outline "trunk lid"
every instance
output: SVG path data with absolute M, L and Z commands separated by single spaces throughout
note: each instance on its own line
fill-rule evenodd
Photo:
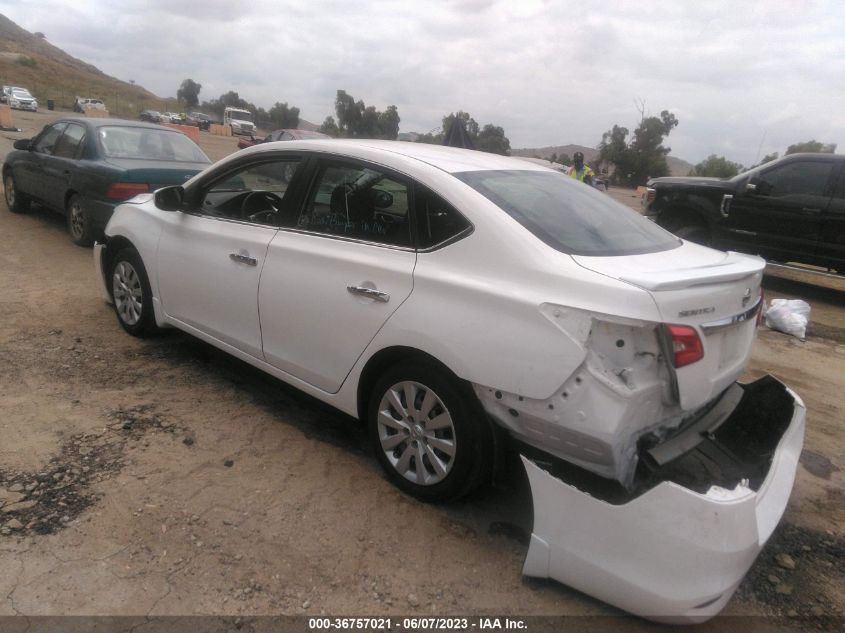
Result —
M 111 158 L 106 161 L 111 166 L 124 171 L 119 180 L 124 182 L 139 183 L 149 183 L 151 191 L 169 185 L 180 185 L 207 167 L 207 163 L 168 161 L 170 162 L 144 160 L 140 159 L 126 159 Z
M 664 323 L 694 327 L 702 343 L 704 355 L 700 361 L 675 369 L 678 397 L 682 408 L 689 411 L 699 408 L 717 396 L 741 375 L 748 361 L 756 330 L 756 310 L 760 297 L 760 287 L 765 262 L 761 258 L 732 252 L 721 252 L 685 241 L 680 248 L 649 254 L 613 257 L 572 256 L 574 260 L 583 267 L 641 288 L 651 295 Z

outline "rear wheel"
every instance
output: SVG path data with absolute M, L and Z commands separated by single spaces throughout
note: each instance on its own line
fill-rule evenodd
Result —
M 92 224 L 90 215 L 85 209 L 82 198 L 78 195 L 73 195 L 68 201 L 66 209 L 68 229 L 72 241 L 79 246 L 90 246 L 94 243 L 95 232 Z
M 455 499 L 468 493 L 490 478 L 494 457 L 494 445 L 492 428 L 469 385 L 455 377 L 445 368 L 426 360 L 410 360 L 391 367 L 376 384 L 370 398 L 368 419 L 371 442 L 378 459 L 391 481 L 402 490 L 424 501 L 441 502 Z
M 8 208 L 11 212 L 19 214 L 25 213 L 29 210 L 30 204 L 29 197 L 22 193 L 17 189 L 14 177 L 10 171 L 4 176 L 4 188 L 5 200 Z

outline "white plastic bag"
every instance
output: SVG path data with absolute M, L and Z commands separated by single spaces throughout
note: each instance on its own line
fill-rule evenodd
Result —
M 811 310 L 810 305 L 803 300 L 773 299 L 765 314 L 766 325 L 772 329 L 783 332 L 804 340 Z

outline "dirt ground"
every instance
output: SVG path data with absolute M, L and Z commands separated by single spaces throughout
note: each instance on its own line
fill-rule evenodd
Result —
M 512 460 L 497 481 L 461 503 L 446 507 L 425 505 L 402 495 L 385 480 L 356 422 L 188 336 L 174 331 L 145 342 L 126 335 L 99 294 L 90 250 L 74 246 L 67 237 L 63 217 L 41 210 L 17 217 L 0 205 L 0 504 L 0 615 L 103 614 L 113 615 L 410 614 L 619 615 L 616 610 L 557 583 L 522 578 L 521 569 L 532 524 L 530 493 L 520 467 Z M 807 436 L 793 495 L 781 525 L 724 613 L 736 615 L 845 616 L 845 433 L 845 280 L 817 279 L 801 274 L 766 276 L 766 297 L 804 298 L 812 304 L 811 326 L 805 342 L 761 327 L 748 378 L 772 373 L 796 390 L 807 404 Z M 0 132 L 0 158 L 10 151 L 13 139 L 30 137 L 56 113 L 16 114 L 22 133 Z M 202 134 L 202 146 L 214 160 L 235 150 L 235 140 Z M 632 191 L 612 190 L 612 195 L 636 208 Z M 617 626 L 645 630 L 653 625 L 627 618 Z

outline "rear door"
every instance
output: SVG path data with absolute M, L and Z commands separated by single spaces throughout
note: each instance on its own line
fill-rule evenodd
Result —
M 259 291 L 259 305 L 265 359 L 272 365 L 326 392 L 337 392 L 352 367 L 381 327 L 412 291 L 416 253 L 411 243 L 409 208 L 410 181 L 378 167 L 356 162 L 325 159 L 319 161 L 301 213 L 292 228 L 280 230 L 269 245 Z
M 302 160 L 292 155 L 243 163 L 194 194 L 190 212 L 167 214 L 158 249 L 158 285 L 163 310 L 170 317 L 256 358 L 263 358 L 258 307 L 258 291 L 261 272 L 265 265 L 268 247 L 283 219 L 295 189 L 296 175 Z
M 756 184 L 757 190 L 736 195 L 731 203 L 725 225 L 730 233 L 743 235 L 746 243 L 753 245 L 758 253 L 770 258 L 785 260 L 806 261 L 806 256 L 815 252 L 820 235 L 822 215 L 826 212 L 831 194 L 830 188 L 834 163 L 823 158 L 803 157 L 802 158 L 780 163 L 761 172 Z

